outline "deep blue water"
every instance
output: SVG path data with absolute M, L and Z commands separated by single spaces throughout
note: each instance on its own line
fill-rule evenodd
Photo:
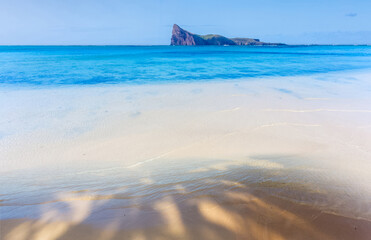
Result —
M 117 83 L 140 84 L 159 82 L 177 82 L 221 80 L 275 76 L 285 76 L 306 75 L 347 70 L 358 70 L 371 68 L 371 46 L 291 46 L 269 47 L 242 47 L 204 46 L 200 47 L 164 46 L 0 46 L 0 85 L 16 84 L 25 86 L 48 85 L 62 85 L 113 84 Z

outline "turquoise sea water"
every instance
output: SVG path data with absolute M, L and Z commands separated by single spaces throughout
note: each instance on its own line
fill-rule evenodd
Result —
M 306 75 L 346 70 L 359 70 L 371 67 L 371 46 L 291 46 L 269 47 L 226 47 L 218 46 L 196 47 L 170 46 L 0 46 L 0 84 L 37 85 L 61 85 L 114 84 L 118 83 L 135 84 L 140 84 L 162 82 L 179 82 L 221 80 L 277 76 L 287 76 Z

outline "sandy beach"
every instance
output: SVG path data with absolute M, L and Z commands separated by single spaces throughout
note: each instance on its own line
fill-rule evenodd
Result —
M 371 233 L 371 74 L 367 72 L 344 72 L 295 77 L 288 77 L 194 83 L 130 85 L 125 84 L 52 88 L 0 89 L 0 127 L 1 183 L 0 207 L 0 238 L 6 240 L 45 239 L 292 239 L 370 239 Z

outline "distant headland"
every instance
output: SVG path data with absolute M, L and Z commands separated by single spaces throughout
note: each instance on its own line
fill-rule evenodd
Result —
M 258 39 L 248 38 L 227 38 L 223 36 L 214 34 L 200 35 L 191 33 L 181 28 L 175 23 L 173 26 L 172 32 L 171 45 L 228 45 L 265 45 L 286 45 L 282 43 L 270 43 L 262 42 Z

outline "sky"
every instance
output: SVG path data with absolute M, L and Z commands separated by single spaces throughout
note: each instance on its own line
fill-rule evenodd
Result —
M 271 42 L 280 42 L 290 44 L 371 44 L 371 0 L 219 0 L 78 0 L 0 0 L 0 45 L 155 45 L 170 45 L 171 30 L 174 23 L 191 32 L 201 34 L 215 33 L 230 37 L 245 37 L 258 38 L 262 41 Z

